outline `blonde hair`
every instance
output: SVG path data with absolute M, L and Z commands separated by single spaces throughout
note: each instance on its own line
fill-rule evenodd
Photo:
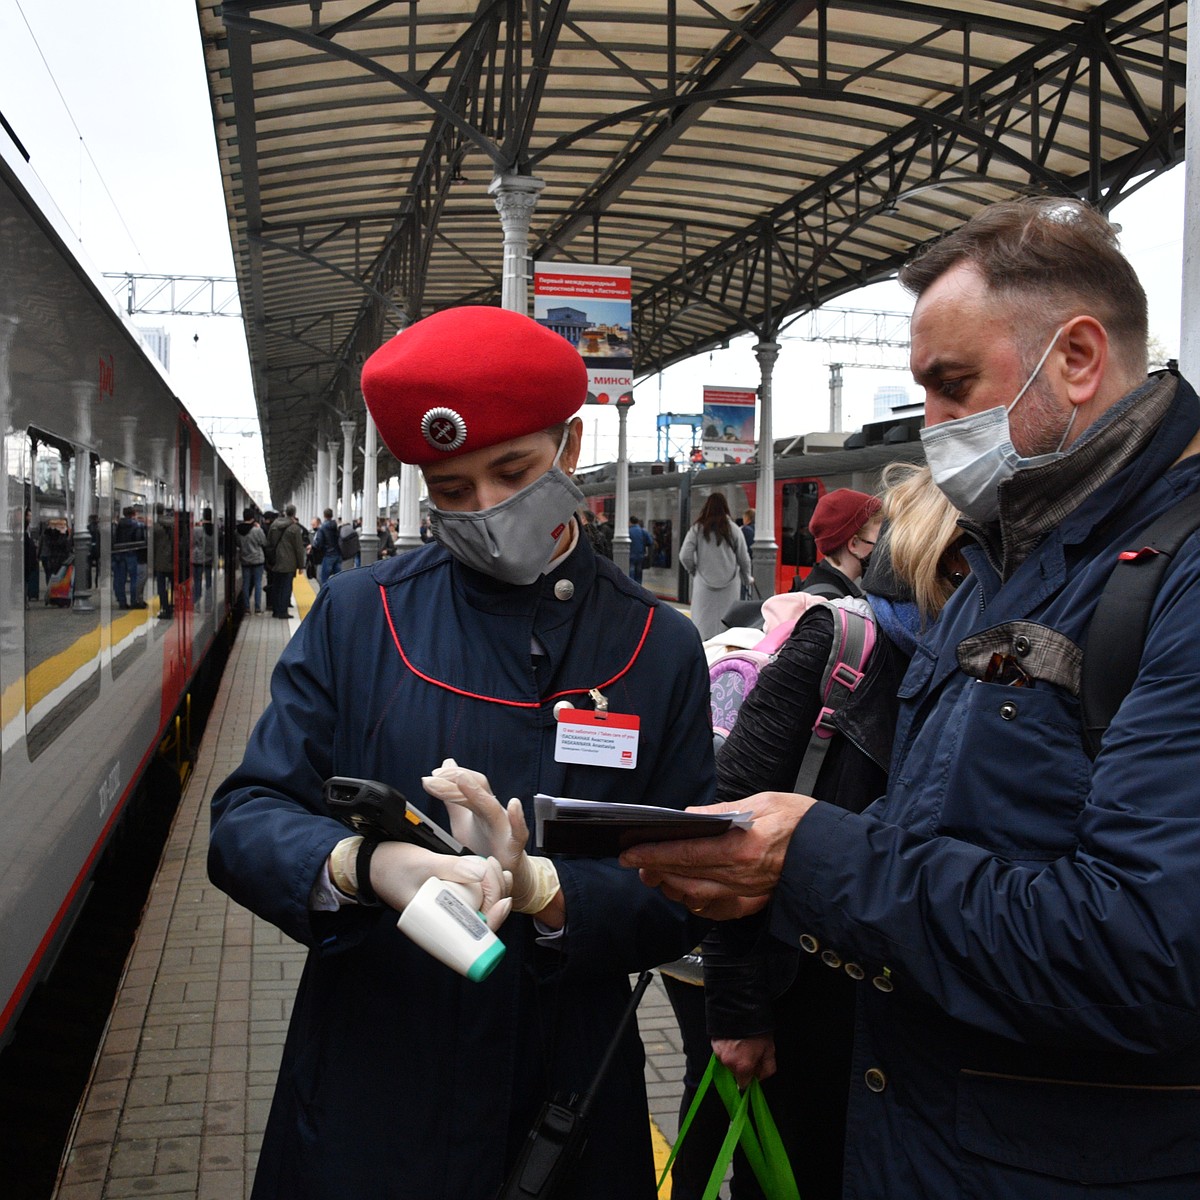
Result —
M 882 476 L 885 491 L 881 499 L 891 565 L 898 579 L 910 586 L 924 625 L 937 616 L 953 592 L 954 585 L 941 568 L 943 554 L 962 535 L 957 523 L 959 514 L 933 482 L 930 468 L 897 461 L 885 467 Z

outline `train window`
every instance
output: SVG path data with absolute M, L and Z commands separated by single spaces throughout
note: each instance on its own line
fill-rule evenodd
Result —
M 103 540 L 100 529 L 99 458 L 49 434 L 30 429 L 25 440 L 23 462 L 31 553 L 36 553 L 37 570 L 27 573 L 25 611 L 25 703 L 27 747 L 31 760 L 41 754 L 100 693 L 100 601 Z
M 780 489 L 781 497 L 780 527 L 778 533 L 780 545 L 780 562 L 783 567 L 810 568 L 815 564 L 817 558 L 815 544 L 808 527 L 811 516 L 819 497 L 819 485 L 814 481 L 783 483 Z
M 133 664 L 140 648 L 146 644 L 148 605 L 147 595 L 148 557 L 147 515 L 150 508 L 148 481 L 126 466 L 119 464 L 114 466 L 110 508 L 112 601 L 111 610 L 110 641 L 112 652 L 112 672 L 115 678 Z
M 650 530 L 653 540 L 653 546 L 651 566 L 655 568 L 667 568 L 671 566 L 673 561 L 673 522 L 669 519 L 650 521 Z

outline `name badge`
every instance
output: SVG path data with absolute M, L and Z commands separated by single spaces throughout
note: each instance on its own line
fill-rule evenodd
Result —
M 564 708 L 557 713 L 558 728 L 556 737 L 555 760 L 559 762 L 626 769 L 632 769 L 637 766 L 640 720 L 638 715 Z

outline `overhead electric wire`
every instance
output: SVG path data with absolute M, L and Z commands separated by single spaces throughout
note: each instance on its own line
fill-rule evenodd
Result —
M 146 261 L 127 223 L 75 119 L 68 103 L 21 5 L 21 0 L 13 0 L 50 78 L 77 135 L 81 146 L 91 163 L 106 194 L 139 259 Z M 82 243 L 82 232 L 83 214 L 81 205 L 78 238 Z

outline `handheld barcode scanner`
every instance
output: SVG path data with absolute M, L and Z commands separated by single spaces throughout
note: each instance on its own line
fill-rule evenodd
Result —
M 379 781 L 345 777 L 332 777 L 324 783 L 324 796 L 331 813 L 357 833 L 379 840 L 395 840 L 411 842 L 435 852 L 463 856 L 473 853 L 406 800 L 405 796 L 397 790 Z
M 486 978 L 503 957 L 506 949 L 474 906 L 470 890 L 462 884 L 433 877 L 427 879 L 400 915 L 397 927 L 429 954 L 474 982 Z M 471 851 L 408 802 L 400 792 L 378 781 L 334 776 L 324 784 L 324 794 L 330 812 L 355 832 L 377 840 L 409 841 L 433 852 L 458 856 L 471 855 Z

